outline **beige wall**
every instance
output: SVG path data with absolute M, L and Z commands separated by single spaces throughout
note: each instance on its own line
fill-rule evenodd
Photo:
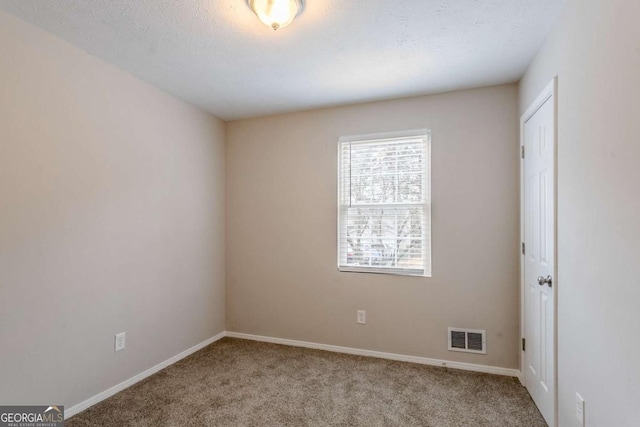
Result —
M 519 202 L 517 86 L 507 85 L 435 95 L 230 122 L 227 126 L 227 329 L 232 331 L 511 368 L 518 368 L 519 306 L 518 272 Z M 421 128 L 432 129 L 433 257 L 433 278 L 423 278 L 337 272 L 336 265 L 336 181 L 337 143 L 339 136 Z M 447 352 L 447 326 L 488 329 L 488 355 L 477 355 Z M 356 309 L 367 310 L 367 325 L 356 325 Z
M 580 393 L 586 401 L 587 426 L 637 426 L 639 418 L 637 406 L 640 401 L 640 341 L 637 337 L 640 324 L 640 114 L 640 3 L 636 0 L 569 0 L 566 9 L 523 79 L 520 86 L 521 112 L 525 109 L 553 76 L 558 75 L 559 128 L 558 137 L 558 352 L 559 426 L 578 426 L 575 416 L 575 392 Z
M 224 330 L 224 123 L 27 24 L 0 12 L 0 404 L 76 404 Z M 127 331 L 127 348 L 121 352 L 113 352 L 113 334 Z

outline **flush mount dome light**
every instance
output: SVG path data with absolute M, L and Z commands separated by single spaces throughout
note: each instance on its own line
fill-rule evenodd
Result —
M 304 6 L 303 0 L 247 0 L 248 5 L 256 14 L 261 21 L 266 25 L 275 30 L 288 26 L 302 10 Z

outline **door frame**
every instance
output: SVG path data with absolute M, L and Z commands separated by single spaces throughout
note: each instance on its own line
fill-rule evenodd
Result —
M 552 80 L 543 90 L 520 118 L 520 148 L 519 152 L 520 164 L 520 243 L 525 242 L 524 226 L 525 220 L 525 194 L 524 159 L 521 153 L 524 146 L 524 125 L 549 99 L 553 97 L 554 121 L 553 127 L 554 143 L 554 150 L 553 154 L 554 160 L 553 170 L 554 182 L 554 266 L 553 277 L 554 315 L 554 372 L 553 409 L 554 426 L 558 425 L 558 339 L 558 220 L 558 110 L 558 101 L 557 96 L 558 78 L 556 75 Z M 524 370 L 526 365 L 525 353 L 522 349 L 522 341 L 525 337 L 526 326 L 525 321 L 525 271 L 524 267 L 525 257 L 520 247 L 520 340 L 519 344 L 520 354 L 520 382 L 526 387 L 526 377 Z

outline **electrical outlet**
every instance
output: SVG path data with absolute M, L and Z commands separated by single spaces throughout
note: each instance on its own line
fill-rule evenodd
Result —
M 126 340 L 126 336 L 124 331 L 115 335 L 115 347 L 114 351 L 120 351 L 124 349 L 125 349 Z
M 358 310 L 357 313 L 357 323 L 360 324 L 366 324 L 366 311 L 364 310 Z
M 584 399 L 579 395 L 581 394 L 576 393 L 576 416 L 580 423 L 579 425 L 583 427 L 585 426 L 585 403 Z

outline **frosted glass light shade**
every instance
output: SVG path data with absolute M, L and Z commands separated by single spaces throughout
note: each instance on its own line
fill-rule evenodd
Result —
M 275 30 L 289 26 L 301 10 L 303 6 L 302 0 L 248 0 L 248 4 L 262 22 L 266 25 Z

